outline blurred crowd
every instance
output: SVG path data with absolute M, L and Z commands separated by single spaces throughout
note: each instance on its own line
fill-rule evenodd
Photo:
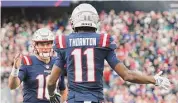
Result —
M 171 88 L 167 91 L 159 88 L 152 85 L 139 85 L 125 82 L 112 70 L 110 68 L 106 63 L 104 74 L 105 86 L 104 92 L 106 97 L 106 103 L 162 103 L 178 103 L 178 86 L 177 88 L 178 82 L 178 13 L 174 12 L 153 12 L 155 11 L 147 12 L 138 11 L 131 13 L 133 12 L 122 11 L 116 14 L 114 10 L 111 10 L 108 15 L 104 11 L 100 13 L 100 22 L 99 31 L 113 35 L 118 46 L 118 49 L 116 50 L 117 56 L 121 62 L 122 62 L 130 69 L 141 73 L 150 75 L 154 75 L 160 71 L 163 71 L 163 75 L 168 77 L 172 83 Z
M 117 13 L 112 9 L 109 13 L 103 11 L 99 13 L 100 19 L 97 32 L 102 33 L 108 33 L 112 35 L 118 47 L 116 51 L 117 56 L 121 62 L 122 62 L 130 69 L 141 73 L 150 75 L 154 75 L 160 71 L 163 71 L 163 75 L 168 77 L 171 82 L 171 88 L 168 90 L 164 90 L 154 86 L 155 85 L 141 85 L 125 82 L 105 63 L 105 68 L 103 73 L 104 85 L 105 103 L 171 103 L 178 103 L 178 37 L 178 13 L 174 12 L 153 12 L 155 11 L 147 12 L 137 11 L 133 12 L 121 11 Z M 63 17 L 55 19 L 51 17 L 46 19 L 43 19 L 39 16 L 32 19 L 23 18 L 15 16 L 10 17 L 2 18 L 1 31 L 1 43 L 0 47 L 1 57 L 1 93 L 9 95 L 2 97 L 3 103 L 20 103 L 22 100 L 22 96 L 21 89 L 13 91 L 10 91 L 7 86 L 7 79 L 12 67 L 13 63 L 13 59 L 16 53 L 21 53 L 25 55 L 31 53 L 32 53 L 31 46 L 31 38 L 35 30 L 42 27 L 46 27 L 52 30 L 56 34 L 67 35 L 72 32 L 72 29 L 68 19 L 69 18 Z M 11 98 L 12 100 L 9 99 L 9 96 L 15 96 L 15 98 Z M 10 101 L 12 102 L 5 102 Z

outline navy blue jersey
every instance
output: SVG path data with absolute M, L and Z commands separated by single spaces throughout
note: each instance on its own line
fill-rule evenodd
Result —
M 105 59 L 114 70 L 116 64 L 120 62 L 119 61 L 116 57 L 116 55 L 114 51 L 116 49 L 116 45 L 111 36 L 107 34 L 88 33 L 84 32 L 86 33 L 73 33 L 67 36 L 62 35 L 56 36 L 56 40 L 55 38 L 53 49 L 57 52 L 58 57 L 55 63 L 55 65 L 56 65 L 62 69 L 63 69 L 65 64 L 66 64 L 67 68 L 67 72 L 69 87 L 69 91 L 68 100 L 71 98 L 75 98 L 75 101 L 92 101 L 96 102 L 104 100 L 103 99 L 103 78 L 102 80 L 103 74 L 104 65 L 104 61 Z
M 51 59 L 49 63 L 47 64 L 41 61 L 35 56 L 23 56 L 22 62 L 22 66 L 20 67 L 19 74 L 18 76 L 21 82 L 23 82 L 23 102 L 26 103 L 49 103 L 49 97 L 48 92 L 46 86 L 46 81 L 51 71 L 53 65 L 56 58 L 55 57 L 51 57 Z M 64 77 L 62 76 L 59 78 L 61 82 L 60 83 L 59 82 L 57 86 L 59 90 L 65 90 Z

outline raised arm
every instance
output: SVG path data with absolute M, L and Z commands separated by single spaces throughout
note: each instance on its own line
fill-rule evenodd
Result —
M 21 55 L 19 54 L 17 54 L 14 59 L 14 64 L 10 75 L 8 81 L 8 87 L 11 89 L 15 89 L 19 86 L 21 82 L 18 76 L 19 72 L 19 70 L 21 63 Z
M 108 55 L 106 59 L 110 65 L 123 80 L 128 81 L 133 83 L 144 84 L 152 84 L 157 85 L 165 89 L 168 89 L 170 87 L 170 83 L 168 79 L 165 77 L 159 76 L 163 73 L 161 72 L 159 73 L 154 76 L 150 76 L 143 73 L 138 72 L 130 70 L 127 68 L 126 68 L 124 64 L 120 62 L 119 61 L 116 56 L 114 51 L 112 49 L 108 54 Z
M 53 65 L 52 71 L 50 75 L 49 76 L 49 80 L 48 78 L 47 85 L 48 91 L 50 96 L 54 95 L 54 91 L 56 87 L 56 83 L 58 79 L 61 74 L 62 70 L 58 67 L 59 66 Z M 59 82 L 60 82 L 60 81 L 59 80 Z

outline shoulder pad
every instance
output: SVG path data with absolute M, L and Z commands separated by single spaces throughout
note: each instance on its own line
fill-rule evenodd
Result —
M 56 48 L 60 49 L 61 48 L 66 48 L 66 39 L 65 35 L 57 35 L 55 39 L 55 44 Z
M 117 47 L 115 42 L 114 41 L 114 40 L 111 35 L 107 34 L 100 34 L 99 45 L 99 47 L 104 47 L 109 48 L 114 50 L 115 48 L 116 50 L 116 46 Z
M 110 35 L 108 34 L 100 34 L 100 36 L 99 47 L 109 47 L 110 40 L 108 39 L 110 39 Z
M 25 65 L 32 65 L 32 61 L 30 56 L 28 56 L 24 55 L 23 57 L 22 55 L 22 63 Z

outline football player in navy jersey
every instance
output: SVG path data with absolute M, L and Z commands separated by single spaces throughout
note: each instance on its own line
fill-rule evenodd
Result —
M 57 95 L 49 97 L 48 92 L 46 87 L 48 76 L 50 73 L 56 57 L 53 56 L 53 53 L 52 46 L 54 38 L 54 34 L 49 30 L 45 28 L 40 28 L 42 29 L 39 29 L 34 33 L 32 41 L 33 41 L 34 55 L 27 56 L 23 56 L 20 54 L 16 55 L 15 59 L 14 60 L 14 65 L 11 74 L 9 78 L 9 84 L 10 89 L 16 89 L 23 81 L 23 103 L 58 103 L 63 101 L 67 98 L 67 94 L 66 88 L 64 82 L 64 76 L 61 75 L 58 79 L 60 82 L 59 81 L 57 86 L 56 84 L 56 92 L 60 90 L 61 98 L 60 95 Z M 53 102 L 54 100 L 59 102 Z M 50 102 L 49 100 L 50 98 Z
M 62 35 L 58 35 L 54 41 L 54 49 L 57 53 L 58 58 L 55 62 L 51 73 L 49 79 L 47 86 L 50 95 L 55 95 L 54 90 L 56 82 L 58 78 L 63 70 L 65 63 L 67 67 L 68 85 L 69 92 L 68 95 L 67 103 L 100 103 L 104 101 L 103 94 L 103 79 L 102 81 L 104 65 L 104 60 L 106 60 L 111 67 L 123 80 L 135 83 L 144 84 L 154 84 L 167 89 L 169 88 L 170 84 L 169 80 L 165 77 L 161 77 L 161 72 L 154 76 L 149 76 L 132 71 L 126 68 L 117 58 L 115 53 L 116 45 L 111 36 L 107 34 L 100 34 L 96 33 L 97 25 L 99 19 L 98 14 L 96 10 L 92 5 L 84 3 L 85 4 L 81 4 L 74 9 L 71 16 L 71 22 L 74 33 L 72 33 L 67 36 Z

